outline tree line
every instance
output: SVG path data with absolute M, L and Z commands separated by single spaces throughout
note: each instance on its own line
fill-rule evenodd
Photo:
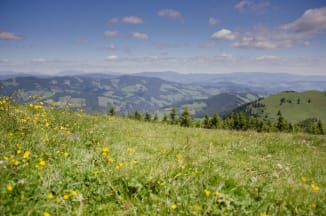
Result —
M 312 134 L 326 134 L 321 121 L 315 118 L 307 119 L 298 123 L 294 124 L 291 123 L 286 120 L 281 113 L 278 113 L 278 118 L 276 122 L 274 122 L 270 119 L 265 119 L 257 117 L 249 116 L 242 112 L 236 113 L 231 112 L 222 118 L 218 113 L 214 113 L 211 117 L 206 113 L 203 119 L 196 119 L 192 117 L 187 107 L 184 107 L 179 116 L 177 111 L 174 107 L 169 114 L 165 113 L 161 119 L 156 112 L 153 116 L 150 112 L 143 113 L 136 111 L 133 113 L 128 113 L 127 116 L 122 116 L 132 119 L 149 122 L 159 122 L 172 125 L 179 125 L 183 127 L 193 127 L 211 129 L 220 129 L 239 130 L 243 131 L 250 130 L 254 130 L 258 132 L 290 132 L 288 133 L 297 132 L 304 132 Z M 112 116 L 116 115 L 114 108 L 115 107 L 111 107 L 109 113 Z

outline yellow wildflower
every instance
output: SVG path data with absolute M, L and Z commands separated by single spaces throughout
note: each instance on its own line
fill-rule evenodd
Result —
M 311 206 L 311 208 L 315 209 L 317 207 L 316 203 L 312 203 Z
M 7 191 L 11 192 L 13 190 L 13 186 L 11 185 L 7 185 Z
M 20 149 L 18 149 L 16 153 L 19 154 L 21 154 L 22 150 Z
M 209 190 L 205 189 L 204 192 L 206 196 L 206 197 L 210 196 L 210 192 L 211 193 Z
M 219 196 L 220 194 L 221 193 L 217 191 L 213 194 L 215 194 L 215 196 Z
M 316 191 L 319 191 L 320 189 L 320 187 L 314 184 L 311 184 L 311 188 Z
M 180 154 L 176 154 L 176 158 L 178 159 L 182 159 L 184 157 Z
M 28 158 L 30 155 L 30 151 L 25 151 L 25 154 L 24 152 L 23 158 Z
M 51 193 L 49 194 L 48 194 L 47 198 L 50 199 L 54 198 L 53 197 L 53 194 Z
M 63 197 L 64 200 L 68 200 L 69 199 L 69 195 L 65 194 Z
M 73 190 L 70 191 L 72 196 L 77 196 L 77 192 Z
M 69 155 L 69 153 L 67 152 L 65 152 L 63 153 L 64 157 L 68 157 Z
M 56 203 L 59 203 L 57 204 L 61 203 L 61 199 L 57 198 L 56 201 Z
M 303 176 L 301 176 L 301 180 L 304 184 L 306 182 L 306 178 Z
M 199 211 L 201 208 L 201 206 L 197 204 L 194 205 L 194 210 L 197 211 Z
M 106 155 L 109 151 L 111 149 L 108 147 L 103 147 L 102 150 L 102 155 Z
M 51 216 L 50 213 L 49 213 L 45 211 L 43 214 L 43 216 Z
M 260 216 L 269 216 L 265 213 L 261 213 Z
M 40 159 L 39 165 L 41 166 L 45 166 L 46 164 L 46 162 L 42 159 Z
M 114 161 L 115 160 L 111 157 L 108 157 L 107 159 L 109 163 L 113 163 Z
M 169 207 L 174 210 L 177 208 L 177 207 L 178 206 L 174 204 Z

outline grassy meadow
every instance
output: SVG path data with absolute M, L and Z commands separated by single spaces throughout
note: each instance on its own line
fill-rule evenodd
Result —
M 7 215 L 191 215 L 325 215 L 326 209 L 326 136 L 302 134 L 241 132 L 224 130 L 212 130 L 174 126 L 157 123 L 148 123 L 117 117 L 85 114 L 81 111 L 75 112 L 43 107 L 43 103 L 36 103 L 23 106 L 13 104 L 6 98 L 1 98 L 0 106 L 0 215 Z

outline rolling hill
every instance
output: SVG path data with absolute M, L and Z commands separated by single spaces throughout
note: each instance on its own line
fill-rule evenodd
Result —
M 269 118 L 275 121 L 280 113 L 288 121 L 292 123 L 297 123 L 304 120 L 313 118 L 321 120 L 324 123 L 326 123 L 326 93 L 319 91 L 307 91 L 302 93 L 296 92 L 284 92 L 263 98 L 243 105 L 232 111 L 235 112 L 243 112 L 248 115 L 258 117 L 265 118 Z
M 126 112 L 133 112 L 137 110 L 143 112 L 147 111 L 152 112 L 158 111 L 161 107 L 168 106 L 179 102 L 200 99 L 205 99 L 209 97 L 220 93 L 220 89 L 217 87 L 176 83 L 166 81 L 157 78 L 153 78 L 130 76 L 99 77 L 99 75 L 85 75 L 81 76 L 71 76 L 42 78 L 34 77 L 19 77 L 0 81 L 0 95 L 12 96 L 18 103 L 27 103 L 31 100 L 30 96 L 40 95 L 44 102 L 51 103 L 55 103 L 60 106 L 63 107 L 68 105 L 74 109 L 81 108 L 89 112 L 107 112 L 113 105 L 119 114 L 126 114 Z

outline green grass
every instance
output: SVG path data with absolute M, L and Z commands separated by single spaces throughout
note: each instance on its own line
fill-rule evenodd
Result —
M 300 93 L 296 92 L 285 92 L 268 97 L 259 102 L 266 105 L 266 108 L 264 114 L 268 114 L 268 116 L 275 120 L 277 119 L 277 114 L 280 109 L 282 114 L 286 119 L 288 121 L 293 123 L 297 123 L 306 119 L 311 118 L 315 118 L 319 119 L 324 123 L 326 123 L 326 96 L 324 92 L 316 91 L 309 91 Z M 291 100 L 292 103 L 287 102 L 280 105 L 280 98 L 284 98 L 287 100 Z M 309 104 L 308 101 L 310 98 L 311 102 Z M 299 105 L 297 100 L 300 99 Z
M 0 211 L 2 215 L 42 215 L 46 212 L 52 215 L 265 215 L 323 215 L 326 211 L 326 137 L 300 134 L 240 132 L 221 130 L 208 130 L 141 122 L 117 117 L 88 115 L 81 112 L 60 111 L 40 106 L 18 106 L 10 104 L 6 101 L 0 99 L 0 153 Z

